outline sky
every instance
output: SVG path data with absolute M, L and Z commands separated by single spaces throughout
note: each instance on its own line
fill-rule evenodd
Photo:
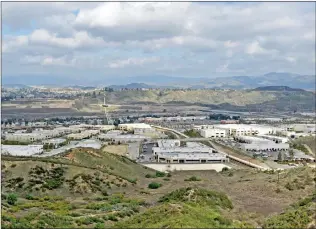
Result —
M 41 76 L 54 76 L 90 78 L 102 78 L 121 76 L 141 76 L 162 75 L 188 77 L 220 77 L 240 75 L 260 75 L 270 72 L 288 72 L 300 74 L 315 74 L 315 2 L 252 2 L 248 3 L 188 2 L 139 2 L 135 3 L 119 2 L 80 2 L 2 2 L 2 43 L 3 77 L 36 75 Z

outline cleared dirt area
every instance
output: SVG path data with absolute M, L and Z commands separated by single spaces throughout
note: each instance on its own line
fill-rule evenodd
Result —
M 111 154 L 121 155 L 125 156 L 127 153 L 128 149 L 128 145 L 109 145 L 105 147 L 101 150 L 104 152 L 113 153 Z

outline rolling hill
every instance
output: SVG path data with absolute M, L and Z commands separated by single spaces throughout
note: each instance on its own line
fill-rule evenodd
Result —
M 80 148 L 68 152 L 63 155 L 49 158 L 29 158 L 2 156 L 1 172 L 2 176 L 1 203 L 2 209 L 1 228 L 125 228 L 177 228 L 181 227 L 192 228 L 204 228 L 208 227 L 225 228 L 267 227 L 272 225 L 275 229 L 284 226 L 288 228 L 306 227 L 312 225 L 314 197 L 310 197 L 314 191 L 315 181 L 311 175 L 316 170 L 308 167 L 298 168 L 278 174 L 274 172 L 262 172 L 249 169 L 241 170 L 231 170 L 218 173 L 214 171 L 178 171 L 170 173 L 169 175 L 146 168 L 124 157 L 100 150 L 85 148 Z M 153 189 L 153 183 L 158 185 Z

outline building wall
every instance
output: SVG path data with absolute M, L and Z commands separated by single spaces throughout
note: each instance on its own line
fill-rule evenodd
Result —
M 226 131 L 227 133 L 227 131 L 223 129 L 219 129 L 215 128 L 217 129 L 213 128 L 215 129 L 201 129 L 200 132 L 203 137 L 208 138 L 223 138 L 227 136 Z

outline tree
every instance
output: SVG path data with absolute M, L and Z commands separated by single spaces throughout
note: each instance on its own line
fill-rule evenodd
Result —
M 17 195 L 13 193 L 12 193 L 8 195 L 7 200 L 8 204 L 12 205 L 16 205 L 15 204 L 17 200 Z

